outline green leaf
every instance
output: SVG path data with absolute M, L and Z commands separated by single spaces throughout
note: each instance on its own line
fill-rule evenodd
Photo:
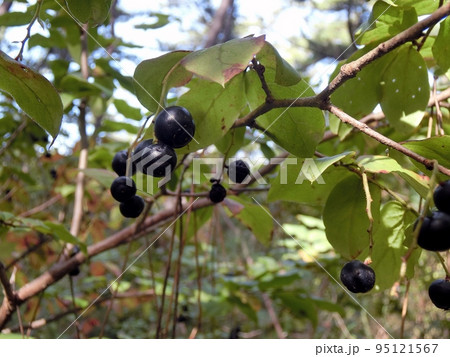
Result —
M 81 170 L 85 173 L 85 175 L 96 180 L 106 188 L 109 188 L 114 180 L 117 176 L 113 171 L 105 170 L 103 169 L 90 168 Z
M 301 79 L 300 74 L 287 62 L 282 58 L 278 52 L 269 42 L 265 42 L 265 44 L 256 57 L 257 60 L 266 68 L 270 68 L 274 71 L 275 75 L 272 81 L 280 85 L 287 86 L 291 86 L 297 84 Z
M 369 236 L 367 230 L 369 227 L 369 221 L 366 210 L 366 200 L 362 180 L 354 174 L 336 185 L 330 194 L 326 203 L 323 214 L 323 219 L 326 230 L 327 239 L 337 252 L 345 258 L 350 260 L 356 258 L 369 244 Z M 370 191 L 373 201 L 371 206 L 372 214 L 374 221 L 373 229 L 375 230 L 377 225 L 380 209 L 381 192 L 377 186 L 369 184 Z
M 398 6 L 403 8 L 414 7 L 418 16 L 422 15 L 429 14 L 433 12 L 438 9 L 439 5 L 439 1 L 421 0 L 399 0 L 395 1 L 395 6 Z
M 45 222 L 45 224 L 50 230 L 49 234 L 53 235 L 55 238 L 64 242 L 79 246 L 82 251 L 86 253 L 86 249 L 87 249 L 85 244 L 79 241 L 79 239 L 74 236 L 61 224 L 48 221 Z
M 22 334 L 18 333 L 0 333 L 0 339 L 24 339 L 24 336 Z M 31 337 L 27 336 L 26 339 L 30 339 L 28 338 L 34 339 L 34 337 Z
M 450 67 L 450 44 L 449 46 L 450 38 L 450 17 L 448 17 L 444 20 L 440 24 L 439 32 L 433 45 L 432 50 L 433 55 L 442 72 L 446 72 Z
M 370 16 L 367 22 L 363 24 L 356 34 L 357 42 L 358 44 L 363 45 L 388 39 L 405 30 L 415 24 L 418 20 L 417 14 L 414 8 L 410 7 L 402 8 L 392 6 L 383 1 L 377 1 L 374 5 Z
M 312 183 L 305 179 L 301 172 L 303 164 L 303 159 L 295 165 L 284 163 L 281 165 L 279 174 L 271 183 L 271 187 L 268 194 L 268 201 L 271 202 L 281 200 L 320 206 L 324 205 L 328 196 L 336 184 L 350 175 L 349 171 L 342 167 L 331 167 L 322 174 L 323 181 Z
M 33 16 L 33 14 L 30 10 L 26 12 L 7 12 L 0 16 L 0 26 L 9 27 L 17 26 L 21 26 L 29 24 Z M 33 6 L 33 9 L 35 9 L 35 6 Z
M 216 83 L 198 78 L 192 79 L 188 85 L 189 91 L 181 96 L 176 103 L 188 109 L 192 115 L 196 128 L 194 139 L 184 148 L 179 152 L 192 152 L 216 143 L 219 140 L 227 133 L 244 108 L 246 104 L 245 98 L 242 94 L 244 90 L 244 84 L 241 76 L 237 76 L 223 87 Z
M 298 318 L 306 318 L 310 320 L 315 327 L 318 322 L 318 315 L 316 305 L 311 299 L 303 297 L 299 294 L 287 291 L 282 292 L 278 292 L 273 296 L 280 300 L 283 305 L 290 310 L 293 315 Z
M 347 81 L 331 95 L 331 99 L 332 103 L 339 107 L 350 115 L 356 118 L 360 118 L 372 112 L 381 99 L 380 87 L 381 75 L 392 60 L 392 56 L 386 55 L 364 67 L 361 71 L 357 73 L 356 77 Z M 376 46 L 367 46 L 355 52 L 349 59 L 337 66 L 330 78 L 334 78 L 339 72 L 343 64 L 349 63 L 359 58 L 371 50 Z M 352 130 L 352 126 L 347 126 L 339 120 L 338 123 L 340 123 L 337 130 L 333 130 L 337 133 L 340 127 L 345 127 L 347 133 Z
M 220 152 L 227 155 L 227 157 L 231 157 L 235 155 L 238 150 L 242 148 L 244 140 L 246 129 L 245 127 L 236 128 L 228 131 L 224 137 L 215 143 L 215 145 Z
M 345 316 L 345 310 L 341 305 L 328 301 L 316 298 L 311 298 L 313 299 L 309 299 L 316 305 L 316 307 L 322 310 L 339 313 L 341 316 Z
M 155 29 L 163 27 L 171 22 L 168 20 L 170 19 L 170 15 L 168 15 L 160 13 L 151 13 L 150 16 L 152 17 L 156 17 L 156 22 L 155 22 L 151 24 L 145 24 L 135 25 L 136 30 L 137 29 L 141 29 L 145 30 L 150 29 Z
M 101 130 L 107 132 L 117 132 L 121 130 L 124 130 L 132 134 L 137 134 L 139 131 L 139 127 L 129 123 L 113 121 L 109 120 L 102 120 Z
M 376 275 L 376 283 L 381 290 L 391 287 L 400 277 L 400 269 L 402 262 L 401 257 L 406 254 L 408 248 L 405 244 L 405 230 L 414 222 L 417 217 L 412 211 L 407 210 L 399 203 L 395 201 L 390 201 L 382 208 L 379 228 L 378 228 L 373 237 L 374 243 L 372 254 L 372 262 L 371 266 L 374 270 Z
M 66 92 L 74 95 L 79 98 L 95 95 L 101 95 L 102 89 L 97 86 L 93 83 L 88 82 L 87 80 L 83 78 L 79 75 L 72 74 L 68 74 L 62 78 L 60 85 L 62 90 Z
M 449 154 L 450 150 L 450 136 L 446 135 L 444 136 L 434 137 L 427 139 L 414 141 L 410 141 L 402 144 L 407 148 L 424 157 L 431 160 L 437 160 L 439 164 L 447 168 L 450 168 L 450 158 Z M 431 175 L 431 170 L 426 169 L 422 164 L 418 163 L 414 160 L 412 160 L 415 166 L 419 168 L 423 173 L 427 175 Z
M 264 129 L 263 135 L 267 136 L 290 153 L 299 157 L 312 157 L 316 147 L 323 137 L 325 126 L 325 121 L 321 110 L 313 108 L 291 108 L 274 109 L 258 117 L 256 121 L 258 125 Z M 314 96 L 314 92 L 307 82 L 301 81 L 297 84 L 289 87 L 279 85 L 273 82 L 269 82 L 268 85 L 273 95 L 278 98 L 292 98 Z M 247 99 L 249 103 L 250 110 L 254 110 L 265 102 L 265 94 L 261 88 L 261 84 L 257 75 L 253 70 L 245 75 Z M 270 75 L 271 69 L 265 69 L 269 79 L 275 77 Z
M 261 50 L 265 43 L 265 35 L 257 37 L 248 37 L 240 39 L 235 39 L 222 44 L 219 44 L 203 50 L 193 52 L 184 58 L 181 63 L 187 70 L 201 77 L 215 82 L 223 86 L 235 76 L 243 72 L 248 67 L 249 63 L 257 53 Z
M 397 173 L 406 181 L 410 184 L 413 188 L 422 198 L 426 198 L 427 194 L 429 190 L 429 180 L 410 170 L 404 168 L 394 159 L 389 157 L 383 156 L 362 156 L 357 159 L 358 164 L 365 168 L 363 169 L 368 172 L 380 174 L 388 174 L 393 172 Z
M 76 19 L 82 23 L 88 23 L 92 26 L 99 25 L 105 21 L 108 16 L 112 0 L 82 0 L 84 1 L 76 0 L 65 0 L 68 8 L 70 12 Z
M 424 111 L 428 103 L 430 92 L 427 68 L 426 64 L 422 56 L 411 45 L 404 45 L 395 51 L 394 59 L 389 65 L 383 75 L 382 98 L 380 103 L 388 121 L 398 132 L 405 133 L 410 133 L 415 129 L 422 119 Z
M 125 100 L 119 99 L 114 99 L 113 103 L 117 110 L 120 114 L 124 115 L 125 118 L 137 120 L 141 120 L 142 116 L 141 112 L 139 108 L 135 108 L 129 105 Z
M 58 134 L 61 123 L 63 112 L 63 108 L 61 99 L 57 92 L 50 82 L 44 77 L 30 68 L 14 60 L 0 50 L 0 90 L 7 92 L 13 97 L 17 103 L 25 113 L 51 135 L 55 138 Z
M 250 201 L 237 197 L 233 197 L 232 200 L 238 202 L 242 204 L 244 208 L 240 212 L 233 216 L 236 218 L 253 232 L 254 235 L 263 245 L 268 246 L 271 240 L 273 232 L 273 220 L 269 213 L 269 209 L 258 204 L 252 203 Z
M 180 61 L 190 53 L 189 51 L 174 51 L 153 59 L 142 61 L 136 68 L 133 76 L 135 80 L 134 84 L 136 95 L 141 104 L 153 113 L 158 110 L 160 100 L 165 96 L 170 87 L 166 84 L 170 76 L 172 86 L 180 86 L 186 84 L 191 78 L 191 74 L 181 71 L 175 71 Z

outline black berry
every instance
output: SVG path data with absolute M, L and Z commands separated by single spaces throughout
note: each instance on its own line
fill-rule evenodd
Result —
M 195 133 L 195 124 L 191 114 L 186 108 L 178 106 L 172 106 L 166 108 L 157 115 L 155 122 L 154 132 L 159 141 L 174 148 L 181 148 L 188 144 L 192 139 Z
M 429 216 L 424 218 L 418 237 L 418 245 L 422 248 L 431 251 L 444 251 L 450 249 L 450 215 L 446 213 L 439 211 L 435 211 Z
M 357 260 L 353 260 L 345 264 L 340 273 L 340 278 L 342 282 L 347 288 L 349 290 L 354 293 L 363 293 L 367 292 L 373 288 L 375 283 L 375 273 L 372 268 L 368 266 L 362 262 Z
M 120 176 L 115 179 L 111 185 L 110 189 L 112 197 L 121 203 L 129 199 L 135 195 L 137 190 L 135 182 L 129 177 L 124 176 Z
M 250 172 L 250 170 L 247 164 L 242 160 L 235 160 L 237 161 L 232 161 L 227 169 L 228 175 L 231 180 L 236 183 L 241 183 L 249 176 Z
M 126 171 L 128 154 L 127 150 L 123 150 L 116 153 L 112 161 L 112 169 L 120 176 L 124 176 L 126 175 Z M 136 171 L 136 167 L 132 162 L 131 169 L 131 175 L 134 175 Z
M 134 154 L 136 154 L 140 151 L 147 147 L 148 147 L 153 144 L 153 139 L 147 139 L 142 141 L 136 146 L 134 150 Z
M 150 175 L 156 177 L 164 177 L 166 174 L 166 168 L 170 174 L 175 167 L 177 162 L 177 157 L 175 151 L 170 147 L 162 143 L 156 143 L 158 144 L 153 144 L 144 148 L 137 153 L 133 155 L 133 161 L 135 162 L 138 169 L 145 174 Z
M 436 307 L 446 310 L 450 310 L 450 280 L 439 279 L 432 282 L 428 289 L 430 299 Z
M 68 274 L 71 276 L 75 276 L 79 275 L 80 271 L 80 270 L 79 266 L 77 266 L 71 270 Z M 76 254 L 80 252 L 80 248 L 77 246 L 75 246 L 72 251 L 70 255 L 70 257 L 72 257 L 76 255 Z
M 77 266 L 71 270 L 68 274 L 71 276 L 76 276 L 80 274 L 80 270 L 79 266 Z
M 120 204 L 120 211 L 123 216 L 127 218 L 137 218 L 142 212 L 144 208 L 145 204 L 144 200 L 139 196 L 135 195 L 126 201 L 121 203 Z
M 448 214 L 450 214 L 450 180 L 447 180 L 447 181 L 440 183 L 435 190 L 434 193 L 433 197 L 435 205 L 436 206 L 438 210 L 442 211 Z
M 222 185 L 218 183 L 214 183 L 211 188 L 211 189 L 209 193 L 209 197 L 212 202 L 217 203 L 221 202 L 225 199 L 226 195 L 226 190 Z

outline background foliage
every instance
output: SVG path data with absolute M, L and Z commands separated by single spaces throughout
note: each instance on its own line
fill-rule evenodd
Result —
M 3 1 L 0 7 L 0 134 L 2 138 L 0 178 L 0 261 L 18 296 L 17 309 L 0 311 L 3 337 L 17 333 L 39 338 L 72 337 L 152 338 L 157 337 L 242 338 L 387 338 L 448 338 L 448 314 L 433 307 L 426 290 L 432 280 L 446 276 L 436 256 L 415 247 L 412 227 L 436 181 L 428 167 L 347 124 L 318 94 L 352 63 L 447 5 L 448 1 L 282 1 L 270 17 L 254 18 L 239 1 L 162 2 L 159 11 L 131 12 L 128 1 L 94 0 L 85 2 L 65 0 Z M 396 144 L 430 160 L 437 160 L 443 169 L 436 179 L 448 179 L 449 145 L 450 20 L 444 16 L 432 26 L 359 69 L 331 94 L 331 103 Z M 179 104 L 190 110 L 196 123 L 195 141 L 177 151 L 180 164 L 163 191 L 140 177 L 141 191 L 147 202 L 147 221 L 136 221 L 148 230 L 134 230 L 133 221 L 123 218 L 108 189 L 115 176 L 110 166 L 114 154 L 154 135 L 147 119 L 165 105 Z M 267 183 L 236 187 L 224 181 L 229 193 L 225 202 L 212 207 L 204 197 L 211 185 L 205 176 L 199 185 L 193 185 L 193 158 L 246 158 L 255 172 L 260 168 Z M 377 277 L 375 290 L 352 298 L 338 283 L 340 268 L 348 260 L 370 258 Z M 286 37 L 269 30 L 286 22 L 288 12 L 304 15 Z M 203 203 L 177 220 L 179 201 L 185 207 L 198 196 Z M 276 157 L 287 160 L 269 170 L 267 160 Z M 310 161 L 319 170 L 310 174 L 301 171 Z M 82 251 L 74 258 L 67 257 L 74 244 Z M 127 24 L 134 27 L 132 34 L 119 32 Z M 79 276 L 68 275 L 81 262 Z M 203 173 L 219 175 L 202 166 Z M 138 43 L 139 36 L 150 43 Z M 325 184 L 315 180 L 321 175 Z

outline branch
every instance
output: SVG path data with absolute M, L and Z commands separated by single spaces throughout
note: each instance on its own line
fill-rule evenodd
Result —
M 14 141 L 19 134 L 23 131 L 27 124 L 27 119 L 24 119 L 21 123 L 10 136 L 9 138 L 4 145 L 0 149 L 0 156 L 4 154 L 8 148 Z
M 81 252 L 66 260 L 55 264 L 45 272 L 21 288 L 16 293 L 15 305 L 20 305 L 30 298 L 45 290 L 49 286 L 58 281 L 75 268 L 90 258 L 127 242 L 131 239 L 135 239 L 153 231 L 162 224 L 173 218 L 173 209 L 168 209 L 146 218 L 140 227 L 140 231 L 136 231 L 136 223 L 122 230 L 99 242 L 88 247 L 86 256 Z M 0 309 L 0 328 L 3 327 L 10 317 L 12 311 L 5 306 L 5 299 Z M 198 199 L 192 207 L 192 210 L 197 210 L 214 204 L 208 199 Z M 183 209 L 188 208 L 185 205 Z
M 16 298 L 16 296 L 14 292 L 10 282 L 7 277 L 5 268 L 2 262 L 0 262 L 0 281 L 4 289 L 5 293 L 7 299 L 11 305 L 14 305 Z
M 72 220 L 70 229 L 70 233 L 74 236 L 77 237 L 80 231 L 83 214 L 84 183 L 85 175 L 83 170 L 87 168 L 89 143 L 86 131 L 86 122 L 87 98 L 82 98 L 79 108 L 79 113 L 78 124 L 80 136 L 81 147 L 78 165 L 79 172 L 77 173 L 76 180 L 76 184 L 74 204 Z M 89 76 L 88 54 L 87 31 L 88 29 L 86 24 L 81 29 L 81 47 L 80 64 L 82 77 L 87 80 Z M 65 248 L 65 256 L 72 248 L 72 244 L 67 244 Z
M 31 35 L 31 29 L 34 25 L 35 21 L 39 19 L 40 12 L 43 1 L 44 0 L 37 0 L 36 6 L 36 10 L 29 24 L 26 29 L 26 34 L 25 38 L 21 41 L 21 47 L 18 54 L 15 58 L 16 61 L 21 61 L 23 58 L 23 53 L 26 42 L 30 39 Z M 3 3 L 2 6 L 3 8 Z
M 19 217 L 23 217 L 23 218 L 31 216 L 42 211 L 51 206 L 62 198 L 62 194 L 58 194 L 53 197 L 39 205 L 31 209 L 20 214 Z
M 329 98 L 331 94 L 345 82 L 353 77 L 366 66 L 378 58 L 384 55 L 405 43 L 409 42 L 422 36 L 422 31 L 434 25 L 450 14 L 450 3 L 449 3 L 441 7 L 428 17 L 412 26 L 406 30 L 398 34 L 392 38 L 382 43 L 372 50 L 358 59 L 342 66 L 339 73 L 330 83 L 318 96 L 324 99 Z
M 14 311 L 17 305 L 17 298 L 14 292 L 10 282 L 7 277 L 5 268 L 2 262 L 0 262 L 0 281 L 5 293 L 5 297 L 1 306 L 0 311 L 4 311 L 9 318 Z
M 205 43 L 205 48 L 210 47 L 218 43 L 218 38 L 221 32 L 227 29 L 225 27 L 227 16 L 232 9 L 234 4 L 234 0 L 222 0 L 220 6 L 215 14 L 208 32 L 208 37 Z
M 327 110 L 334 114 L 343 122 L 349 124 L 358 129 L 367 135 L 373 138 L 379 142 L 400 152 L 409 157 L 422 164 L 429 170 L 433 170 L 433 160 L 428 159 L 406 148 L 400 144 L 384 136 L 376 131 L 372 129 L 367 125 L 355 119 L 334 105 L 330 104 Z M 450 169 L 438 164 L 437 167 L 440 172 L 450 177 Z
M 4 0 L 2 4 L 0 6 L 0 16 L 1 16 L 8 12 L 12 5 L 12 1 L 10 1 Z
M 47 318 L 43 318 L 37 319 L 23 326 L 24 328 L 31 329 L 37 329 L 43 327 L 52 322 L 55 322 L 68 315 L 84 310 L 84 307 L 78 306 L 54 315 Z M 113 299 L 142 299 L 153 298 L 156 296 L 153 290 L 147 290 L 145 291 L 128 292 L 118 293 Z M 2 330 L 1 333 L 7 334 L 19 331 L 21 327 L 17 326 L 13 326 L 13 327 Z M 94 302 L 94 305 L 98 305 L 113 298 L 112 296 L 106 296 L 108 297 L 103 297 Z

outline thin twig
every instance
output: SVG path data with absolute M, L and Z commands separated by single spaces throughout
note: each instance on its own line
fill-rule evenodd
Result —
M 406 318 L 407 314 L 408 306 L 408 299 L 410 284 L 411 283 L 409 279 L 406 279 L 406 287 L 405 294 L 403 300 L 402 306 L 401 323 L 400 335 L 400 339 L 402 339 L 404 338 L 404 334 Z
M 44 0 L 37 0 L 36 5 L 36 9 L 34 14 L 29 24 L 26 29 L 26 34 L 25 38 L 21 41 L 21 47 L 18 54 L 15 58 L 16 61 L 22 61 L 24 48 L 26 43 L 31 36 L 31 29 L 33 26 L 36 20 L 38 20 L 40 13 L 41 7 Z
M 39 213 L 43 211 L 54 204 L 58 201 L 62 199 L 63 196 L 61 194 L 57 194 L 48 200 L 37 206 L 31 209 L 20 214 L 19 213 L 19 217 L 23 217 L 23 218 L 31 216 L 37 213 Z
M 262 298 L 265 306 L 269 314 L 271 320 L 276 332 L 279 339 L 284 339 L 285 335 L 282 329 L 275 311 L 271 300 L 267 293 L 262 293 Z
M 358 129 L 367 135 L 373 138 L 379 142 L 398 151 L 420 163 L 424 165 L 426 169 L 431 170 L 434 168 L 433 161 L 424 157 L 410 150 L 398 143 L 393 140 L 388 138 L 383 135 L 372 129 L 367 125 L 355 119 L 334 105 L 330 104 L 327 110 L 334 114 L 343 122 L 349 124 Z M 437 167 L 440 172 L 450 177 L 450 169 L 447 168 L 441 165 L 437 164 Z
M 366 210 L 367 216 L 369 220 L 369 225 L 367 229 L 367 230 L 369 237 L 369 252 L 368 259 L 371 261 L 372 252 L 373 248 L 373 226 L 374 218 L 373 218 L 371 206 L 373 201 L 370 191 L 369 183 L 368 182 L 367 174 L 363 169 L 362 172 L 362 181 L 366 199 Z
M 26 126 L 27 124 L 27 120 L 26 117 L 14 131 L 10 136 L 8 139 L 0 149 L 0 156 L 2 156 L 20 133 L 21 133 Z

